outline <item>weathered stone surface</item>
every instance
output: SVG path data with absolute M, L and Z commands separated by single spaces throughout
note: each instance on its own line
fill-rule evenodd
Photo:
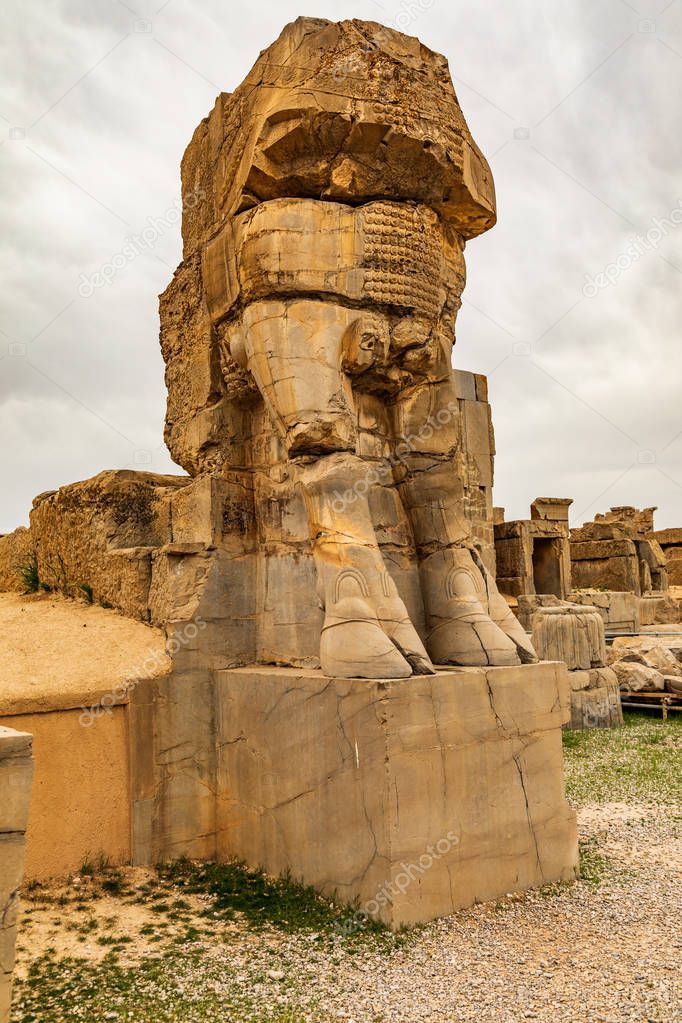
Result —
M 673 586 L 682 587 L 682 554 L 678 554 L 676 550 L 673 556 L 671 556 L 667 562 L 667 571 L 670 585 Z
M 563 717 L 559 689 L 566 681 L 553 665 L 453 673 L 401 683 L 331 683 L 314 676 L 276 678 L 264 671 L 230 673 L 219 680 L 224 743 L 218 770 L 227 796 L 219 820 L 223 850 L 266 864 L 274 873 L 289 868 L 325 890 L 359 902 L 394 926 L 437 915 L 498 893 L 538 883 L 539 877 L 572 877 L 575 864 L 571 815 L 564 804 L 557 769 L 557 725 Z M 419 879 L 384 905 L 379 895 L 404 868 L 451 834 L 448 849 Z M 292 736 L 293 721 L 298 733 L 296 758 L 289 744 L 273 743 L 275 732 Z M 476 809 L 482 782 L 487 788 L 486 812 L 483 819 Z M 543 763 L 554 780 L 542 784 Z M 254 774 L 253 765 L 263 759 L 265 770 Z
M 573 684 L 573 676 L 587 676 L 587 685 L 582 685 L 583 679 L 579 680 L 581 684 L 572 685 L 570 728 L 574 730 L 582 730 L 594 728 L 609 728 L 618 727 L 623 724 L 623 718 L 618 677 L 611 668 L 601 667 L 588 672 L 568 672 Z
M 657 670 L 641 663 L 624 658 L 613 663 L 612 667 L 619 681 L 621 692 L 663 691 L 665 687 L 665 680 L 663 675 Z
M 672 680 L 676 679 L 675 687 L 682 683 L 682 642 L 672 637 L 667 641 L 662 638 L 633 637 L 630 642 L 616 641 L 610 651 L 609 659 L 614 669 L 618 670 L 619 676 L 623 681 L 623 688 L 639 691 L 635 686 L 646 689 L 645 680 L 653 682 L 650 688 L 658 690 L 662 688 L 670 689 Z M 634 665 L 641 665 L 647 670 L 644 675 L 634 672 Z M 647 673 L 652 670 L 656 672 L 656 676 L 651 676 Z M 664 686 L 661 685 L 659 674 L 663 677 Z M 634 684 L 629 676 L 631 672 Z
M 542 659 L 562 660 L 567 666 L 571 695 L 570 728 L 583 729 L 599 727 L 617 727 L 623 722 L 618 679 L 611 668 L 606 666 L 605 625 L 599 609 L 585 605 L 570 604 L 548 596 L 525 596 L 519 598 L 519 617 L 522 622 L 530 621 L 533 643 Z
M 572 530 L 570 534 L 573 584 L 577 588 L 592 588 L 629 591 L 639 595 L 655 592 L 666 592 L 669 585 L 666 557 L 653 532 L 653 515 L 655 508 L 640 510 L 630 507 L 617 507 L 602 515 L 597 515 L 594 521 Z
M 542 660 L 559 660 L 564 662 L 570 670 L 595 668 L 606 664 L 605 634 L 603 620 L 596 609 L 585 607 L 576 607 L 564 604 L 558 607 L 541 607 L 534 613 L 532 621 L 532 636 L 534 646 Z
M 573 561 L 587 561 L 616 558 L 637 557 L 637 550 L 634 542 L 627 539 L 609 539 L 611 540 L 576 542 L 571 542 L 571 556 Z
M 570 505 L 573 503 L 573 499 L 552 497 L 552 498 L 541 497 L 535 499 L 531 504 L 531 520 L 544 520 L 568 523 L 569 511 Z
M 660 624 L 675 624 L 680 622 L 680 603 L 672 596 L 668 594 L 657 595 L 652 593 L 641 597 L 639 610 L 641 626 L 646 626 Z
M 35 501 L 31 516 L 31 541 L 37 557 L 37 567 L 41 584 L 70 596 L 79 596 L 112 605 L 131 617 L 148 620 L 152 550 L 171 539 L 170 496 L 190 482 L 188 478 L 120 470 L 104 472 L 90 480 L 66 486 Z
M 174 456 L 192 473 L 241 473 L 242 494 L 234 499 L 240 525 L 259 537 L 258 549 L 243 562 L 253 653 L 233 654 L 233 663 L 267 659 L 288 664 L 320 663 L 327 674 L 346 677 L 401 677 L 433 670 L 433 663 L 506 665 L 534 660 L 535 652 L 495 587 L 491 496 L 494 442 L 485 381 L 451 369 L 451 350 L 464 281 L 464 243 L 494 223 L 495 204 L 490 171 L 468 132 L 443 59 L 409 38 L 371 22 L 298 19 L 259 59 L 244 83 L 230 97 L 223 95 L 191 141 L 183 162 L 185 260 L 161 301 L 161 337 L 169 390 L 167 439 Z M 155 619 L 175 603 L 164 579 L 210 578 L 230 537 L 224 525 L 214 553 L 181 551 L 196 562 L 168 573 L 161 560 L 176 554 L 167 547 L 154 559 L 151 603 Z M 289 578 L 288 633 L 273 611 L 271 596 Z M 273 506 L 294 525 L 295 553 L 273 526 Z M 318 650 L 305 641 L 317 632 L 318 616 L 310 601 L 313 580 L 323 613 Z M 177 619 L 186 620 L 187 601 L 180 601 Z M 336 75 L 351 62 L 357 73 Z M 378 502 L 389 515 L 375 517 Z
M 29 564 L 33 551 L 33 546 L 30 531 L 23 526 L 11 533 L 0 537 L 0 591 L 21 591 L 25 588 L 21 573 L 21 568 Z
M 638 633 L 640 628 L 640 599 L 633 592 L 601 591 L 593 589 L 574 590 L 570 592 L 568 600 L 572 603 L 589 605 L 596 608 L 602 616 L 607 632 L 625 632 Z
M 552 595 L 562 599 L 566 597 L 571 585 L 571 565 L 569 543 L 568 509 L 573 500 L 560 498 L 538 498 L 531 504 L 531 518 L 527 520 L 503 521 L 495 522 L 494 531 L 497 566 L 497 582 L 501 591 L 511 598 L 535 594 Z
M 25 838 L 31 794 L 33 765 L 31 749 L 31 735 L 0 726 L 0 1023 L 8 1023 L 17 928 L 18 892 L 24 871 Z

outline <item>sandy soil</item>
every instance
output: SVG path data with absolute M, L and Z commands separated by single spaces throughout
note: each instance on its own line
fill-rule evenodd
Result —
M 65 708 L 95 703 L 101 695 L 142 677 L 155 678 L 170 671 L 170 660 L 165 653 L 163 632 L 124 617 L 115 611 L 53 595 L 23 595 L 15 593 L 0 593 L 0 715 L 6 715 Z

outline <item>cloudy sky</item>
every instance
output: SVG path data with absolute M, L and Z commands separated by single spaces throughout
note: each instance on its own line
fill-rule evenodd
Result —
M 164 408 L 163 366 L 158 347 L 157 300 L 180 258 L 179 161 L 193 130 L 220 90 L 231 91 L 286 22 L 301 14 L 338 19 L 360 17 L 399 27 L 448 56 L 462 109 L 493 170 L 499 202 L 499 225 L 467 248 L 469 279 L 457 328 L 456 365 L 488 374 L 497 438 L 496 499 L 510 517 L 525 517 L 534 496 L 572 496 L 575 523 L 617 504 L 658 505 L 657 526 L 682 525 L 682 0 L 477 0 L 308 0 L 251 0 L 249 4 L 196 0 L 3 0 L 0 16 L 0 479 L 0 533 L 25 522 L 33 495 L 117 466 L 176 472 L 161 439 Z M 152 222 L 157 239 L 97 290 L 86 282 Z

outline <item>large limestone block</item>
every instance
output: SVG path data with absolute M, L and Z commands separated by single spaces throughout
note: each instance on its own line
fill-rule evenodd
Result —
M 572 687 L 571 698 L 571 714 L 569 727 L 574 730 L 618 727 L 623 724 L 623 718 L 618 678 L 612 669 L 606 667 L 587 672 L 569 672 L 569 676 L 588 675 L 588 682 L 587 686 Z
M 640 628 L 640 599 L 634 592 L 602 591 L 593 589 L 571 590 L 568 598 L 571 603 L 589 605 L 596 608 L 602 616 L 607 631 L 638 633 Z
M 631 540 L 625 539 L 606 540 L 579 542 L 571 541 L 571 556 L 574 561 L 607 559 L 623 557 L 636 556 L 637 552 L 636 546 Z
M 639 562 L 636 553 L 624 557 L 602 558 L 591 560 L 576 560 L 573 555 L 574 543 L 571 541 L 571 573 L 573 585 L 579 589 L 595 589 L 622 591 L 627 591 L 637 594 L 641 593 Z
M 667 563 L 667 570 L 669 581 L 671 586 L 682 586 L 682 555 L 676 548 L 675 552 L 675 556 L 670 558 Z
M 531 520 L 540 521 L 545 520 L 554 522 L 568 523 L 569 507 L 573 503 L 572 499 L 564 498 L 554 498 L 538 497 L 531 504 Z
M 218 856 L 237 856 L 277 874 L 286 870 L 330 893 L 334 891 L 394 926 L 425 920 L 503 893 L 575 877 L 577 864 L 575 818 L 564 798 L 560 729 L 568 714 L 568 688 L 564 666 L 546 663 L 515 668 L 461 669 L 399 681 L 334 680 L 314 673 L 263 667 L 216 673 Z
M 611 665 L 618 679 L 621 691 L 628 692 L 665 691 L 665 678 L 657 669 L 644 665 L 637 661 L 622 659 Z
M 664 624 L 678 624 L 681 619 L 681 611 L 679 602 L 669 594 L 650 594 L 641 597 L 639 608 L 641 626 Z

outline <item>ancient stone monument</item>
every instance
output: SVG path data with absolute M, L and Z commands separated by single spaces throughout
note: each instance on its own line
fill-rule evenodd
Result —
M 538 661 L 529 638 L 496 588 L 491 490 L 494 446 L 484 377 L 451 369 L 455 321 L 464 285 L 464 245 L 496 221 L 491 171 L 469 133 L 444 59 L 409 37 L 375 23 L 302 18 L 287 26 L 232 95 L 223 94 L 195 132 L 182 162 L 184 259 L 161 298 L 161 340 L 168 391 L 166 441 L 188 478 L 112 472 L 35 499 L 29 534 L 0 540 L 0 561 L 31 543 L 41 579 L 46 572 L 59 590 L 80 589 L 166 632 L 171 672 L 140 673 L 115 699 L 129 738 L 131 859 L 144 864 L 183 854 L 213 858 L 237 856 L 276 873 L 285 870 L 396 925 L 423 920 L 499 894 L 576 876 L 576 817 L 564 799 L 560 728 L 569 716 L 566 666 Z
M 432 672 L 432 664 L 509 665 L 535 659 L 532 650 L 472 542 L 464 507 L 457 397 L 451 360 L 455 321 L 465 280 L 464 244 L 495 223 L 495 200 L 491 174 L 464 121 L 443 60 L 408 38 L 378 26 L 301 19 L 283 33 L 232 96 L 222 96 L 195 134 L 183 161 L 184 260 L 161 302 L 161 334 L 169 391 L 167 441 L 174 456 L 190 473 L 221 467 L 236 496 L 229 498 L 235 532 L 255 528 L 264 542 L 262 570 L 294 572 L 294 557 L 272 549 L 287 519 L 314 560 L 315 590 L 323 611 L 319 655 L 323 672 L 339 677 L 397 678 Z M 291 597 L 302 605 L 310 600 L 311 564 Z M 295 638 L 281 659 L 292 663 L 299 653 Z M 378 531 L 392 531 L 382 547 Z

